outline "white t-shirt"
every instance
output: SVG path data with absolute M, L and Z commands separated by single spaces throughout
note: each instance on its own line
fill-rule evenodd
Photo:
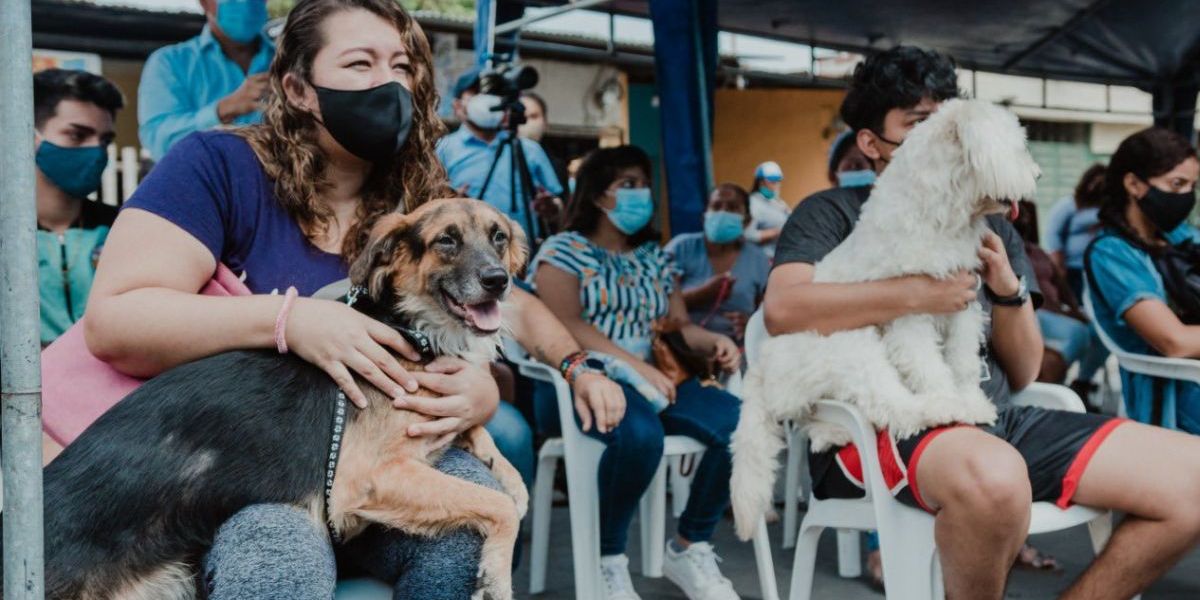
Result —
M 758 191 L 754 191 L 750 196 L 750 203 L 749 207 L 751 220 L 745 231 L 745 239 L 759 245 L 768 257 L 773 257 L 775 250 L 775 241 L 761 242 L 761 231 L 780 228 L 785 224 L 791 211 L 787 204 L 777 196 L 772 199 L 767 199 Z

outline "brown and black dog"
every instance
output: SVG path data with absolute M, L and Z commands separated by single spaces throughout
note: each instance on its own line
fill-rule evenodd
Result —
M 484 535 L 479 597 L 510 599 L 512 550 L 529 497 L 517 472 L 500 454 L 482 426 L 467 430 L 457 442 L 490 466 L 504 493 L 438 472 L 426 441 L 407 436 L 407 426 L 430 418 L 393 407 L 389 396 L 359 379 L 370 403 L 363 411 L 346 402 L 345 419 L 334 416 L 340 391 L 326 373 L 296 356 L 266 351 L 235 351 L 182 365 L 153 378 L 100 418 L 45 469 L 46 591 L 51 599 L 183 599 L 195 596 L 194 572 L 220 525 L 240 509 L 259 503 L 288 503 L 302 508 L 337 537 L 349 539 L 374 522 L 426 537 L 464 526 Z M 463 198 L 431 201 L 409 215 L 387 215 L 373 229 L 368 248 L 351 269 L 353 307 L 384 322 L 423 334 L 430 343 L 427 354 L 459 356 L 482 365 L 494 358 L 502 326 L 501 305 L 527 254 L 522 228 L 486 203 Z M 331 441 L 338 421 L 346 425 L 335 457 L 331 457 Z M 337 471 L 326 502 L 326 469 L 332 459 Z M 404 367 L 418 371 L 422 365 L 403 360 Z

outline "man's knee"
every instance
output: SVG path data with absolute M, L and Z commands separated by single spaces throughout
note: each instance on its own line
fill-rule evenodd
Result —
M 943 508 L 952 508 L 957 511 L 979 516 L 981 524 L 992 523 L 998 528 L 1011 526 L 1015 523 L 1023 523 L 1027 520 L 1032 500 L 1028 471 L 1024 460 L 1016 449 L 1004 443 L 992 443 L 977 447 L 959 457 L 952 471 L 944 474 L 944 484 L 940 487 L 938 501 Z

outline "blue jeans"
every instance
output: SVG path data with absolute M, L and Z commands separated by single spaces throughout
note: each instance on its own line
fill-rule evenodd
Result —
M 585 434 L 604 443 L 606 448 L 601 458 L 598 475 L 601 541 L 601 554 L 606 556 L 625 553 L 628 531 L 640 499 L 652 480 L 661 461 L 664 435 L 686 435 L 706 445 L 707 449 L 695 472 L 688 503 L 678 523 L 678 534 L 689 542 L 709 541 L 729 502 L 729 482 L 731 474 L 730 440 L 740 414 L 740 400 L 723 390 L 702 386 L 693 378 L 678 386 L 676 403 L 657 415 L 648 401 L 628 385 L 622 384 L 627 404 L 625 416 L 616 428 L 606 434 L 599 433 L 594 427 Z M 560 434 L 558 408 L 552 387 L 540 383 L 535 390 L 535 408 L 539 429 L 550 436 Z
M 499 451 L 519 472 L 527 489 L 531 489 L 533 483 L 535 464 L 532 429 L 520 411 L 510 403 L 501 401 L 496 412 L 485 426 L 486 431 L 492 436 Z
M 1108 356 L 1108 352 L 1091 326 L 1071 317 L 1044 309 L 1037 309 L 1036 315 L 1043 334 L 1045 347 L 1059 354 L 1068 366 L 1079 360 L 1080 368 L 1077 379 L 1091 381 L 1095 374 L 1103 365 Z

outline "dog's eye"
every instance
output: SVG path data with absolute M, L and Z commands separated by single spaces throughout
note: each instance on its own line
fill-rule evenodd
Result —
M 497 245 L 504 243 L 508 241 L 508 237 L 506 233 L 498 229 L 492 234 L 492 242 Z
M 448 234 L 441 234 L 433 240 L 433 245 L 440 246 L 447 248 L 453 248 L 457 243 L 454 237 Z

